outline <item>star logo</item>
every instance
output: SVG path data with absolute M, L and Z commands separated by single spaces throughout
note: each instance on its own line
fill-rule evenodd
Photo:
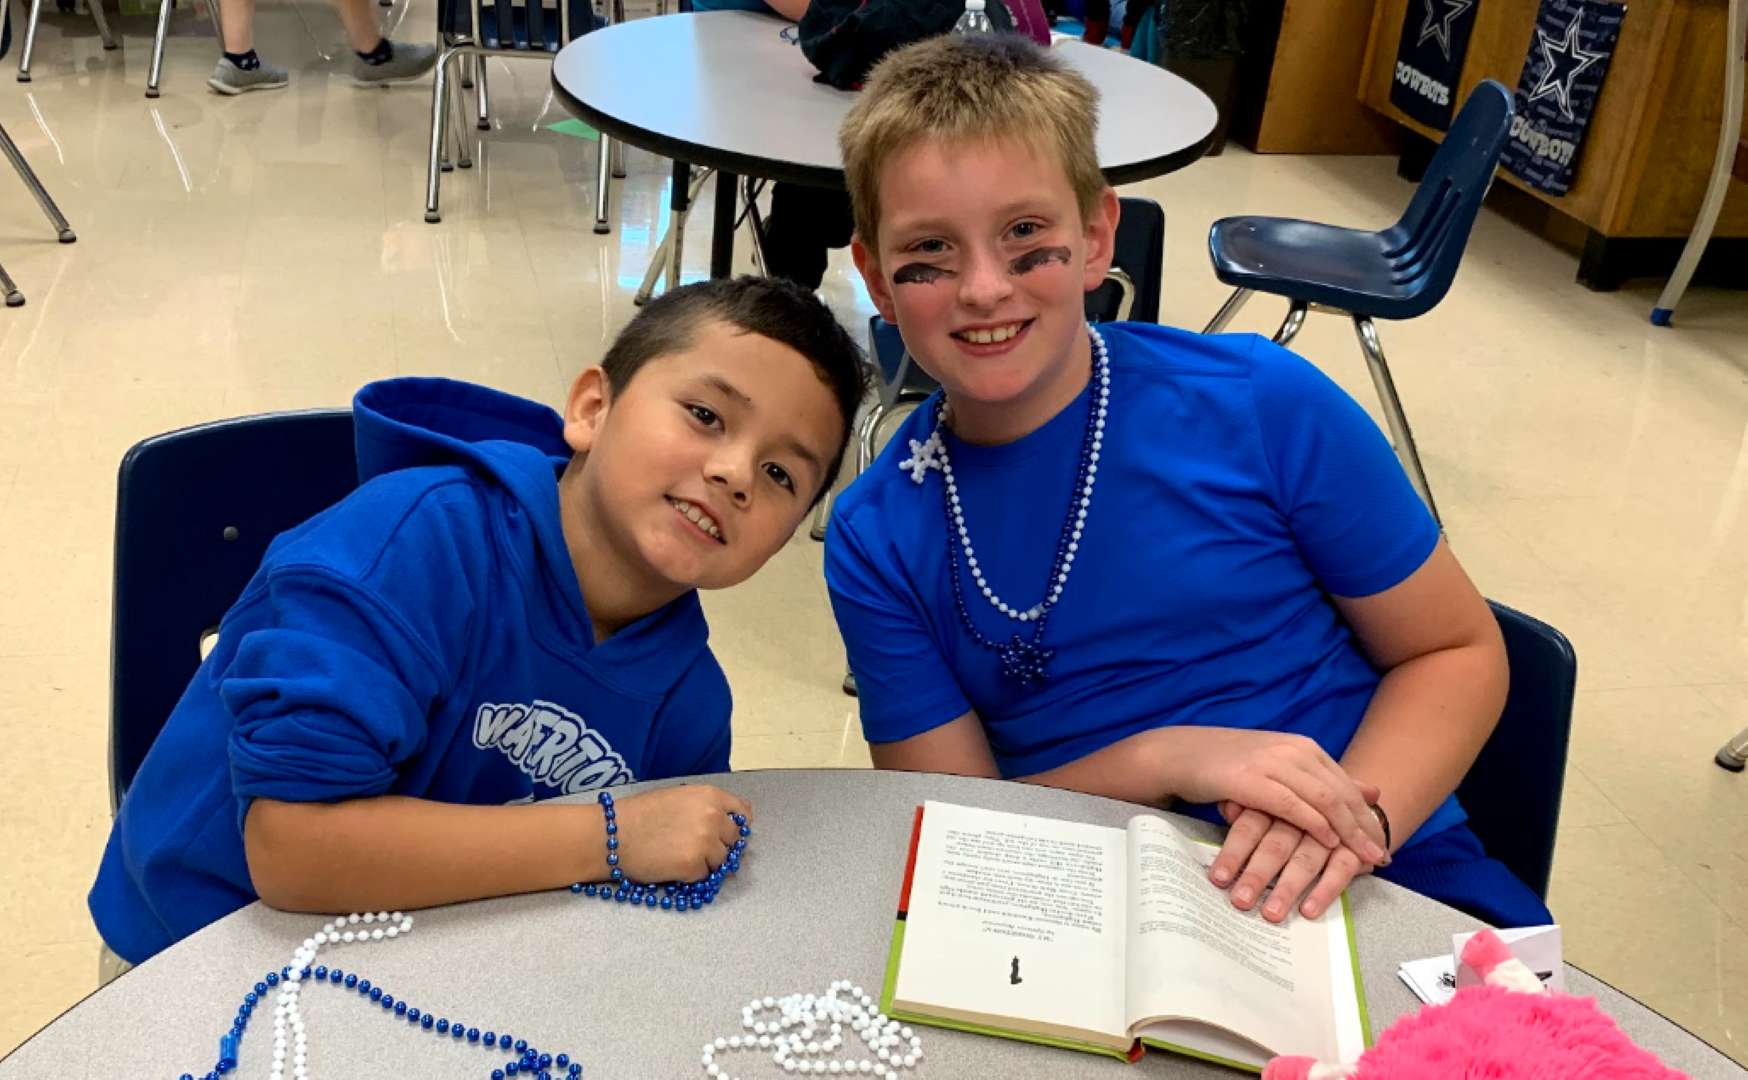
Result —
M 1533 101 L 1552 95 L 1567 121 L 1575 120 L 1571 105 L 1572 86 L 1577 76 L 1593 65 L 1604 59 L 1604 54 L 1584 51 L 1579 42 L 1582 12 L 1575 14 L 1563 37 L 1557 41 L 1549 39 L 1538 27 L 1537 37 L 1546 67 L 1536 87 L 1528 94 L 1528 100 Z
M 1430 38 L 1436 41 L 1446 62 L 1452 60 L 1451 45 L 1452 24 L 1474 5 L 1475 0 L 1423 0 L 1426 14 L 1416 45 L 1423 44 Z M 1443 14 L 1439 15 L 1439 7 L 1445 8 Z

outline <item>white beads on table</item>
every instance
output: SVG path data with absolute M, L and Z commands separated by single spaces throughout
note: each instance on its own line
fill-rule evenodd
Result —
M 725 1051 L 756 1049 L 771 1054 L 771 1061 L 787 1075 L 844 1076 L 870 1076 L 882 1080 L 898 1080 L 900 1070 L 915 1067 L 922 1057 L 922 1041 L 908 1028 L 878 1012 L 873 997 L 847 980 L 833 981 L 825 994 L 798 993 L 779 998 L 768 996 L 753 999 L 741 1009 L 741 1027 L 745 1033 L 717 1038 L 702 1047 L 701 1067 L 710 1080 L 742 1080 L 717 1059 Z M 868 1058 L 835 1057 L 844 1045 L 846 1027 L 864 1042 Z
M 274 1014 L 274 1047 L 270 1072 L 271 1080 L 284 1080 L 288 1060 L 294 1080 L 308 1080 L 308 1050 L 305 1024 L 298 1006 L 304 968 L 311 967 L 319 950 L 329 944 L 379 941 L 411 932 L 414 918 L 397 911 L 346 915 L 325 924 L 295 951 L 282 976 Z M 372 926 L 371 930 L 353 930 L 348 927 L 360 925 Z M 291 1034 L 287 1043 L 288 1026 Z

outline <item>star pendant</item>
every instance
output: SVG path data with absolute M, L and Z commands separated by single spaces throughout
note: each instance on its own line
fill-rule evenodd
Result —
M 1040 644 L 1023 639 L 1017 633 L 1009 644 L 998 646 L 996 651 L 1002 663 L 1004 676 L 1014 680 L 1029 689 L 1036 683 L 1043 683 L 1046 679 L 1045 664 L 1055 655 L 1053 650 L 1043 648 Z

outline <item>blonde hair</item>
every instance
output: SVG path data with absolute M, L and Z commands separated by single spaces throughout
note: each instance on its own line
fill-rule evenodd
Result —
M 1097 163 L 1096 140 L 1098 90 L 1070 65 L 1018 34 L 1005 33 L 979 36 L 945 35 L 892 51 L 875 66 L 840 129 L 839 141 L 859 237 L 872 249 L 877 245 L 880 170 L 889 159 L 916 143 L 934 138 L 957 145 L 1001 139 L 1014 139 L 1061 166 L 1077 198 L 1083 221 L 1091 215 L 1107 185 Z

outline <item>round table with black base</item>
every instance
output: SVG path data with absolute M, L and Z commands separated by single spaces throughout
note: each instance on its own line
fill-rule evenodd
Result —
M 390 942 L 323 947 L 316 962 L 357 972 L 400 1000 L 484 1031 L 509 1032 L 550 1053 L 570 1052 L 593 1080 L 702 1079 L 701 1047 L 716 1037 L 740 1033 L 741 1007 L 755 997 L 826 991 L 834 980 L 848 979 L 877 996 L 883 978 L 916 806 L 929 799 L 1118 826 L 1138 810 L 1130 804 L 1030 785 L 934 775 L 850 770 L 795 770 L 703 778 L 752 800 L 755 829 L 741 869 L 710 906 L 694 913 L 641 909 L 557 891 L 420 912 L 412 934 Z M 282 967 L 323 918 L 277 912 L 256 904 L 214 924 L 141 965 L 75 1007 L 0 1063 L 0 1078 L 204 1076 L 245 992 L 268 971 Z M 312 1076 L 484 1077 L 511 1057 L 415 1027 L 355 992 L 324 984 L 301 994 Z M 1350 888 L 1361 971 L 1375 1031 L 1419 1006 L 1395 973 L 1400 962 L 1449 951 L 1452 933 L 1477 928 L 1469 917 L 1369 876 Z M 1133 1068 L 1099 1056 L 920 1026 L 925 1058 L 904 1080 L 956 1080 L 974 1077 L 1235 1077 L 1234 1071 L 1164 1053 L 1151 1053 Z M 1659 1015 L 1575 969 L 1567 970 L 1570 991 L 1593 996 L 1636 1042 L 1695 1079 L 1742 1080 L 1748 1073 Z M 235 1080 L 267 1078 L 271 1059 L 273 1002 L 268 996 L 242 1039 Z M 758 1054 L 724 1054 L 721 1061 L 746 1080 L 785 1075 Z M 1192 835 L 1214 835 L 1203 823 L 1176 819 Z
M 794 25 L 773 16 L 739 11 L 721 11 L 634 20 L 585 35 L 559 51 L 551 76 L 557 96 L 575 116 L 610 136 L 675 161 L 671 206 L 685 212 L 691 165 L 718 170 L 710 275 L 730 274 L 738 176 L 832 188 L 845 186 L 837 146 L 838 129 L 855 95 L 811 81 L 815 71 L 792 40 Z M 1199 158 L 1210 147 L 1217 118 L 1214 104 L 1188 82 L 1152 65 L 1074 41 L 1053 47 L 1094 83 L 1102 97 L 1097 149 L 1102 170 L 1112 184 L 1135 182 L 1177 170 Z

